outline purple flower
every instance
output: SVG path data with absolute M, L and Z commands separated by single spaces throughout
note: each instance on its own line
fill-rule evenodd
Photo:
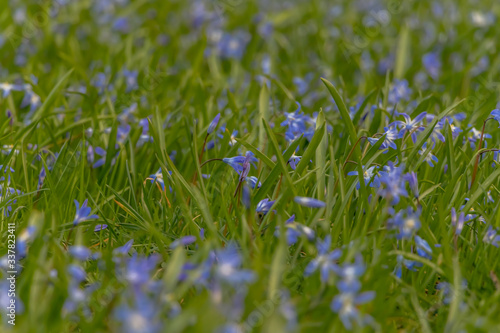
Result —
M 303 206 L 313 208 L 322 208 L 326 206 L 326 203 L 320 200 L 312 198 L 306 197 L 302 197 L 298 196 L 294 198 L 294 200 L 295 202 Z
M 483 242 L 490 244 L 496 247 L 500 247 L 500 235 L 498 235 L 498 230 L 495 229 L 491 226 L 489 226 L 488 229 L 483 238 Z
M 370 187 L 380 188 L 380 178 L 377 172 L 376 171 L 376 166 L 373 166 L 366 169 L 363 172 L 363 177 L 366 185 L 370 184 Z M 358 171 L 351 171 L 346 174 L 350 176 L 357 175 L 358 175 Z M 356 187 L 359 191 L 360 185 L 358 180 Z M 364 170 L 364 165 L 363 168 Z
M 387 149 L 390 147 L 394 149 L 397 149 L 397 145 L 394 141 L 399 137 L 397 129 L 394 127 L 385 127 L 384 130 L 385 137 L 383 142 L 380 147 L 380 149 Z M 381 138 L 370 138 L 372 137 L 368 138 L 367 139 L 371 145 L 373 145 L 378 142 Z
M 379 194 L 388 199 L 392 199 L 392 204 L 395 205 L 399 202 L 401 196 L 409 197 L 408 196 L 403 176 L 403 166 L 395 166 L 393 162 L 389 162 L 387 166 L 384 166 L 383 171 L 379 172 L 380 176 L 380 182 L 386 186 L 379 190 Z
M 107 228 L 109 226 L 106 224 L 97 224 L 94 229 L 94 233 L 95 232 L 101 231 Z
M 223 158 L 223 162 L 229 165 L 240 175 L 240 179 L 245 179 L 248 175 L 249 170 L 250 172 L 250 165 L 254 165 L 256 167 L 254 163 L 258 161 L 258 159 L 254 157 L 254 155 L 251 151 L 247 151 L 245 156 L 238 156 L 230 158 Z
M 455 228 L 455 235 L 460 235 L 464 226 L 465 218 L 464 212 L 460 212 L 460 214 L 457 219 L 457 216 L 455 208 L 452 208 L 451 211 L 451 222 L 452 224 Z
M 74 201 L 76 208 L 76 214 L 73 223 L 74 227 L 75 226 L 84 221 L 90 220 L 91 219 L 95 219 L 99 218 L 96 214 L 90 215 L 91 211 L 91 208 L 87 206 L 88 202 L 87 198 L 83 203 L 81 207 L 79 207 L 79 203 L 76 199 Z
M 87 247 L 78 245 L 76 246 L 71 246 L 68 251 L 70 255 L 79 260 L 84 261 L 88 259 L 91 255 L 91 252 Z
M 250 177 L 246 177 L 246 181 L 249 186 L 253 189 L 256 188 L 254 187 L 260 188 L 262 184 L 258 180 L 258 178 L 253 176 L 248 176 Z
M 437 80 L 440 74 L 442 65 L 441 62 L 437 53 L 432 52 L 424 55 L 422 59 L 423 64 L 430 76 L 435 80 Z
M 171 243 L 170 246 L 171 249 L 174 249 L 180 246 L 186 246 L 191 244 L 195 242 L 196 241 L 196 237 L 191 235 L 189 235 L 180 238 Z
M 401 129 L 398 134 L 399 138 L 403 138 L 406 133 L 410 133 L 413 142 L 416 143 L 417 139 L 417 132 L 423 131 L 424 129 L 420 124 L 422 120 L 426 117 L 427 113 L 423 112 L 416 117 L 412 120 L 410 116 L 405 113 L 401 113 L 400 115 L 402 115 L 405 119 L 405 121 L 397 121 L 398 125 L 401 125 Z
M 305 276 L 309 276 L 319 269 L 320 273 L 320 277 L 322 282 L 326 282 L 328 280 L 330 272 L 334 270 L 336 266 L 336 262 L 341 256 L 341 249 L 336 249 L 330 252 L 329 252 L 331 244 L 331 236 L 328 234 L 322 242 L 319 238 L 316 245 L 318 252 L 317 257 L 310 262 L 305 269 L 304 274 Z
M 305 235 L 309 241 L 314 240 L 315 235 L 314 231 L 310 228 L 294 221 L 295 219 L 295 215 L 292 215 L 285 223 L 285 229 L 287 241 L 287 244 L 290 246 L 296 243 L 300 236 Z M 276 227 L 275 234 L 273 234 L 277 237 L 279 237 L 279 227 Z
M 274 205 L 275 201 L 272 201 L 266 198 L 266 199 L 261 200 L 257 205 L 256 210 L 257 213 L 265 214 L 264 215 L 268 213 L 272 206 Z
M 415 237 L 415 241 L 417 250 L 417 254 L 421 257 L 431 260 L 432 258 L 432 249 L 426 241 L 417 235 Z
M 113 255 L 115 256 L 120 255 L 124 255 L 128 254 L 128 253 L 132 247 L 134 240 L 132 239 L 127 242 L 127 243 L 120 247 L 114 249 L 113 251 Z
M 415 211 L 410 207 L 405 210 L 401 210 L 392 218 L 388 220 L 388 225 L 394 229 L 398 229 L 399 233 L 397 235 L 397 239 L 410 239 L 414 234 L 414 233 L 420 229 L 420 219 L 419 221 L 420 212 L 419 210 Z
M 214 119 L 212 121 L 209 126 L 207 131 L 207 135 L 211 134 L 216 128 L 220 119 L 221 115 L 219 112 Z
M 374 299 L 375 295 L 375 291 L 362 292 L 364 293 L 350 292 L 342 293 L 334 297 L 331 306 L 332 311 L 339 314 L 339 318 L 340 318 L 344 326 L 347 330 L 351 330 L 353 326 L 353 322 L 357 322 L 360 326 L 365 323 L 369 321 L 371 317 L 366 315 L 362 317 L 358 308 L 362 304 L 369 302 Z
M 494 109 L 491 113 L 490 115 L 497 121 L 499 122 L 499 129 L 500 127 L 500 109 Z
M 251 283 L 256 279 L 256 275 L 250 270 L 242 269 L 241 267 L 243 262 L 237 247 L 234 243 L 230 243 L 225 249 L 216 251 L 215 254 L 216 265 L 214 274 L 217 281 L 224 282 L 234 286 L 237 286 L 243 283 Z

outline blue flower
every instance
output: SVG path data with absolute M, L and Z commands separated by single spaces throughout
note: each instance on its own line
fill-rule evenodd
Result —
M 416 143 L 417 137 L 417 132 L 422 131 L 423 131 L 424 128 L 420 125 L 421 121 L 426 117 L 427 113 L 423 112 L 416 117 L 412 120 L 410 116 L 405 113 L 400 113 L 405 119 L 405 121 L 400 121 L 396 122 L 400 125 L 401 125 L 401 129 L 399 133 L 399 138 L 403 138 L 406 133 L 410 133 L 413 142 Z
M 86 247 L 84 246 L 78 245 L 76 246 L 71 246 L 68 251 L 70 255 L 79 260 L 84 261 L 88 259 L 91 255 L 91 251 Z
M 88 202 L 87 198 L 83 203 L 81 207 L 79 207 L 79 203 L 76 199 L 74 201 L 76 208 L 76 214 L 73 223 L 74 227 L 75 226 L 84 221 L 90 220 L 91 219 L 95 219 L 99 218 L 96 214 L 90 215 L 91 211 L 91 208 L 87 206 Z
M 417 235 L 415 235 L 415 241 L 417 250 L 417 254 L 421 257 L 431 260 L 432 258 L 432 249 L 426 241 Z
M 0 83 L 0 90 L 4 91 L 2 97 L 4 98 L 8 97 L 11 91 L 18 91 L 22 90 L 22 87 L 18 85 L 6 83 Z
M 246 156 L 238 156 L 230 158 L 223 158 L 223 162 L 229 165 L 239 174 L 241 179 L 245 179 L 250 169 L 250 165 L 254 165 L 255 169 L 256 167 L 254 163 L 258 161 L 258 159 L 254 157 L 254 155 L 251 151 L 247 151 L 245 155 Z
M 155 183 L 159 184 L 163 192 L 165 190 L 165 186 L 162 172 L 161 167 L 160 167 L 156 173 L 149 176 L 147 179 L 151 180 L 151 183 Z
M 490 244 L 496 247 L 500 247 L 500 235 L 498 235 L 498 230 L 495 229 L 491 226 L 489 226 L 488 229 L 483 238 L 483 242 Z
M 497 121 L 499 122 L 499 129 L 500 127 L 500 109 L 494 109 L 491 113 L 490 115 Z
M 336 249 L 330 252 L 329 251 L 331 243 L 331 236 L 328 234 L 322 242 L 319 238 L 316 245 L 318 252 L 317 257 L 310 262 L 305 269 L 304 274 L 305 276 L 309 276 L 319 269 L 321 281 L 325 282 L 328 280 L 330 272 L 334 270 L 336 266 L 336 261 L 340 258 L 342 253 L 340 249 Z
M 211 134 L 216 128 L 220 119 L 221 115 L 219 112 L 214 119 L 212 121 L 209 126 L 207 130 L 207 135 Z
M 440 74 L 441 69 L 442 65 L 438 54 L 434 52 L 433 52 L 425 54 L 422 58 L 422 61 L 424 66 L 432 79 L 437 80 Z
M 288 161 L 288 163 L 292 169 L 293 170 L 295 170 L 297 165 L 300 161 L 302 157 L 303 156 L 299 156 L 295 155 L 295 150 L 292 155 Z
M 433 162 L 437 163 L 439 161 L 437 157 L 430 152 L 429 151 L 426 155 L 426 142 L 422 147 L 422 148 L 419 152 L 420 155 L 424 156 L 425 153 L 425 155 L 424 160 L 430 165 L 428 166 L 434 167 L 434 166 Z
M 417 266 L 417 262 L 412 260 L 404 259 L 403 255 L 398 255 L 397 258 L 397 264 L 395 268 L 393 273 L 399 278 L 401 279 L 402 275 L 402 266 L 404 265 L 408 270 L 413 271 L 417 271 L 416 266 Z
M 394 105 L 398 103 L 402 100 L 408 101 L 412 92 L 412 91 L 409 87 L 408 81 L 406 80 L 398 80 L 396 79 L 388 95 L 388 102 L 392 105 Z
M 94 229 L 94 232 L 98 232 L 103 230 L 107 228 L 109 226 L 106 224 L 97 224 Z
M 408 197 L 408 193 L 406 189 L 405 184 L 403 177 L 403 166 L 396 166 L 390 161 L 387 166 L 384 166 L 383 171 L 379 172 L 380 178 L 380 182 L 386 186 L 379 190 L 379 194 L 383 196 L 387 199 L 392 199 L 392 204 L 395 205 L 399 202 L 401 196 Z
M 403 179 L 407 181 L 409 185 L 412 192 L 416 198 L 419 198 L 419 194 L 418 183 L 417 174 L 413 171 L 408 173 L 403 176 Z
M 372 166 L 363 171 L 363 176 L 365 183 L 365 185 L 370 185 L 370 187 L 379 188 L 380 186 L 380 178 L 377 172 L 376 171 L 376 166 Z M 354 175 L 358 175 L 358 171 L 351 171 L 346 174 L 350 176 Z M 359 182 L 358 180 L 356 187 L 359 191 L 360 186 Z
M 333 269 L 336 274 L 341 278 L 337 285 L 338 289 L 343 293 L 354 293 L 358 292 L 361 288 L 361 284 L 359 279 L 365 271 L 365 267 L 362 261 L 362 257 L 358 255 L 356 258 L 355 263 L 351 264 L 344 264 L 341 266 L 334 266 Z
M 392 218 L 388 220 L 388 225 L 394 229 L 398 229 L 399 233 L 397 235 L 397 239 L 410 239 L 414 234 L 414 233 L 420 229 L 420 219 L 419 221 L 420 212 L 419 210 L 415 211 L 410 207 L 405 210 L 401 210 Z
M 122 246 L 114 249 L 113 252 L 113 256 L 122 256 L 128 254 L 128 253 L 132 247 L 134 240 L 132 239 L 130 240 Z
M 186 246 L 191 244 L 195 242 L 196 241 L 196 237 L 191 235 L 189 235 L 180 238 L 171 243 L 169 247 L 172 249 L 174 249 L 180 246 Z
M 215 251 L 216 266 L 215 267 L 215 280 L 227 283 L 235 287 L 244 283 L 251 283 L 256 279 L 256 275 L 251 270 L 243 269 L 241 267 L 243 262 L 237 247 L 234 243 L 230 243 L 227 247 L 222 250 Z
M 313 208 L 322 208 L 326 206 L 326 203 L 320 200 L 312 198 L 306 197 L 302 197 L 298 196 L 294 198 L 294 200 L 295 202 L 303 206 Z
M 309 241 L 314 240 L 315 235 L 314 231 L 310 228 L 299 223 L 295 222 L 295 215 L 292 215 L 285 223 L 285 229 L 287 241 L 287 244 L 290 246 L 296 243 L 300 236 L 305 235 Z M 273 234 L 277 237 L 279 237 L 279 227 L 276 227 L 275 234 Z
M 125 264 L 125 270 L 123 273 L 123 278 L 131 284 L 132 286 L 137 287 L 147 284 L 151 278 L 151 274 L 154 269 L 159 261 L 159 255 L 151 255 L 147 257 L 143 256 L 138 256 L 136 252 L 132 257 L 129 257 Z
M 258 178 L 253 176 L 248 176 L 250 177 L 246 177 L 246 181 L 249 186 L 253 189 L 256 188 L 254 187 L 260 188 L 262 184 L 260 183 L 262 182 L 258 181 Z
M 34 226 L 30 226 L 26 228 L 19 234 L 19 235 L 16 240 L 17 251 L 20 258 L 26 257 L 27 251 L 28 242 L 32 240 L 34 237 L 36 231 L 36 227 Z
M 362 317 L 358 308 L 359 305 L 367 303 L 374 299 L 375 295 L 375 291 L 371 291 L 362 293 L 352 292 L 342 293 L 334 297 L 331 306 L 332 311 L 338 313 L 341 320 L 344 326 L 347 330 L 351 330 L 353 326 L 353 322 L 355 322 L 360 326 L 369 321 L 370 321 L 370 317 L 366 315 Z
M 474 129 L 476 128 L 471 128 L 469 132 L 470 136 L 468 137 L 468 141 L 469 139 L 471 149 L 476 149 L 476 142 L 480 141 L 482 133 L 481 131 Z M 491 135 L 487 133 L 483 133 L 483 141 L 482 145 L 485 149 L 487 147 L 487 143 L 486 139 L 492 137 Z
M 128 69 L 123 69 L 122 73 L 124 78 L 125 78 L 126 88 L 126 92 L 130 92 L 139 88 L 138 83 L 138 71 L 134 70 L 132 71 L 126 70 Z
M 266 199 L 261 200 L 257 205 L 256 210 L 257 213 L 265 214 L 264 215 L 268 213 L 272 206 L 274 205 L 275 201 L 272 201 L 266 198 Z
M 384 140 L 380 147 L 380 149 L 387 149 L 390 147 L 397 150 L 397 146 L 394 141 L 399 138 L 398 132 L 396 128 L 394 127 L 386 127 L 384 128 L 385 132 L 383 133 L 385 136 Z M 369 137 L 367 139 L 371 145 L 373 145 L 378 142 L 381 138 L 373 138 Z
M 451 222 L 455 229 L 455 235 L 460 235 L 464 226 L 465 218 L 464 212 L 460 212 L 460 214 L 457 219 L 457 216 L 455 208 L 452 208 L 451 211 Z

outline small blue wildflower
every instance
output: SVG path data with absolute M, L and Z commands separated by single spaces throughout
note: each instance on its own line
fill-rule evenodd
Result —
M 476 149 L 476 142 L 479 142 L 481 138 L 482 132 L 473 128 L 471 128 L 469 132 L 470 136 L 469 134 L 468 140 L 470 144 L 471 149 Z M 488 138 L 492 138 L 491 134 L 485 133 L 484 132 L 483 137 L 482 147 L 486 148 L 487 147 L 487 143 L 486 139 Z
M 423 131 L 424 129 L 420 124 L 422 120 L 426 117 L 427 113 L 423 112 L 416 117 L 412 120 L 410 116 L 405 113 L 401 113 L 400 115 L 402 115 L 405 119 L 405 121 L 398 121 L 398 124 L 401 125 L 401 129 L 398 134 L 399 138 L 403 138 L 406 133 L 410 133 L 413 143 L 416 143 L 417 139 L 417 132 Z
M 9 96 L 12 90 L 13 91 L 18 91 L 22 90 L 22 87 L 18 85 L 6 83 L 0 83 L 0 90 L 4 91 L 3 92 L 2 97 L 5 98 Z
M 227 283 L 236 287 L 237 286 L 243 283 L 251 283 L 257 278 L 253 271 L 241 268 L 243 261 L 238 251 L 237 246 L 233 243 L 232 243 L 222 250 L 215 251 L 216 266 L 215 269 L 215 278 L 219 281 Z
M 302 197 L 298 196 L 294 198 L 294 200 L 295 202 L 303 206 L 313 208 L 322 208 L 326 206 L 326 203 L 320 200 L 312 198 L 306 197 Z
M 69 274 L 72 278 L 74 280 L 78 283 L 85 281 L 87 276 L 85 271 L 84 270 L 84 269 L 77 265 L 73 264 L 68 266 L 67 270 Z
M 424 156 L 425 153 L 424 161 L 425 160 L 428 164 L 429 166 L 434 167 L 434 164 L 432 163 L 436 163 L 439 161 L 437 157 L 430 152 L 430 151 L 426 153 L 426 144 L 424 144 L 419 152 L 420 155 Z
M 163 192 L 165 190 L 165 186 L 162 172 L 161 167 L 160 167 L 156 173 L 149 176 L 147 179 L 151 180 L 151 183 L 155 183 L 159 184 Z
M 297 165 L 300 161 L 302 157 L 303 156 L 299 156 L 295 155 L 295 150 L 292 155 L 288 161 L 288 163 L 292 169 L 293 170 L 295 170 Z
M 207 135 L 211 134 L 216 128 L 220 119 L 221 115 L 219 112 L 212 121 L 209 126 L 207 130 Z
M 417 235 L 415 235 L 415 241 L 417 250 L 417 254 L 421 257 L 431 260 L 432 258 L 432 249 L 426 241 Z
M 84 261 L 88 259 L 91 255 L 91 252 L 87 247 L 79 245 L 75 245 L 77 246 L 73 246 L 69 247 L 68 251 L 70 255 L 79 260 Z
M 257 213 L 265 214 L 264 215 L 268 213 L 273 205 L 274 205 L 275 201 L 272 201 L 266 198 L 266 199 L 261 200 L 257 205 L 256 210 Z
M 87 206 L 88 202 L 88 199 L 86 199 L 80 208 L 79 203 L 77 200 L 73 200 L 76 206 L 76 214 L 73 223 L 74 227 L 75 226 L 84 221 L 90 220 L 91 219 L 95 219 L 99 218 L 97 215 L 93 214 L 94 215 L 89 215 L 91 212 L 91 208 Z
M 451 210 L 451 222 L 455 229 L 455 235 L 460 235 L 460 234 L 462 231 L 464 225 L 465 219 L 464 212 L 460 212 L 460 214 L 457 219 L 457 216 L 456 211 L 454 207 Z
M 408 101 L 412 92 L 413 91 L 409 88 L 409 84 L 407 80 L 398 80 L 396 79 L 392 87 L 389 92 L 388 97 L 388 101 L 391 105 L 395 105 L 396 104 L 403 100 Z
M 413 171 L 408 173 L 403 176 L 403 179 L 407 181 L 409 185 L 412 192 L 416 198 L 419 198 L 419 194 L 418 183 L 417 174 Z
M 223 162 L 231 166 L 240 176 L 240 178 L 245 179 L 250 169 L 250 165 L 254 165 L 254 167 L 256 167 L 254 163 L 258 161 L 258 159 L 254 157 L 254 155 L 251 151 L 247 151 L 245 155 L 246 156 L 238 156 L 230 158 L 223 158 Z
M 116 256 L 120 255 L 124 255 L 128 254 L 128 253 L 132 247 L 134 240 L 132 239 L 130 240 L 122 246 L 114 249 L 113 251 L 113 255 Z
M 171 243 L 169 247 L 172 249 L 174 249 L 180 246 L 186 246 L 191 244 L 195 242 L 196 241 L 196 237 L 191 235 L 189 235 L 180 238 Z
M 98 232 L 106 229 L 109 226 L 106 224 L 97 224 L 94 229 L 94 232 Z
M 416 271 L 418 270 L 414 267 L 417 266 L 417 262 L 412 260 L 404 259 L 403 255 L 398 255 L 397 258 L 397 264 L 395 268 L 393 273 L 399 278 L 401 279 L 402 275 L 402 270 L 403 264 L 408 270 L 412 271 Z
M 371 321 L 371 317 L 367 315 L 361 317 L 359 309 L 358 310 L 359 305 L 367 303 L 374 299 L 375 295 L 375 291 L 369 291 L 361 293 L 353 292 L 342 293 L 334 297 L 331 306 L 332 311 L 339 314 L 339 318 L 340 318 L 344 326 L 347 330 L 351 330 L 353 327 L 353 322 L 355 322 L 360 326 Z
M 319 269 L 320 271 L 320 277 L 322 282 L 326 282 L 328 280 L 330 272 L 334 270 L 336 266 L 336 261 L 340 258 L 342 253 L 340 249 L 336 249 L 330 252 L 329 251 L 331 244 L 331 236 L 328 234 L 322 242 L 319 238 L 317 241 L 317 245 L 316 245 L 318 252 L 317 257 L 310 262 L 306 267 L 304 273 L 305 276 L 309 276 Z
M 414 233 L 420 229 L 420 222 L 419 218 L 420 214 L 420 210 L 415 211 L 410 207 L 405 210 L 401 210 L 392 218 L 388 220 L 388 224 L 391 228 L 398 229 L 399 233 L 397 235 L 397 239 L 410 239 L 414 234 Z
M 258 181 L 258 178 L 254 176 L 248 176 L 250 177 L 246 177 L 246 181 L 249 186 L 253 189 L 255 189 L 255 187 L 260 188 L 262 184 L 260 183 L 262 182 Z
M 22 258 L 26 257 L 27 251 L 28 242 L 32 240 L 34 237 L 36 231 L 36 227 L 34 226 L 30 226 L 26 228 L 18 235 L 18 236 L 16 240 L 17 253 L 20 258 Z
M 432 79 L 436 80 L 439 78 L 441 70 L 442 64 L 437 53 L 433 52 L 432 52 L 425 54 L 422 58 L 422 60 L 423 64 L 429 75 Z
M 341 278 L 337 285 L 338 289 L 343 293 L 357 293 L 361 288 L 361 284 L 359 279 L 365 271 L 365 266 L 360 255 L 358 255 L 355 260 L 355 263 L 351 264 L 344 264 L 341 266 L 334 266 L 333 269 L 336 274 Z
M 138 71 L 134 70 L 130 71 L 126 69 L 123 69 L 122 73 L 124 78 L 125 78 L 126 88 L 126 92 L 130 92 L 139 88 L 138 83 Z
M 500 235 L 498 235 L 498 230 L 495 229 L 491 226 L 489 226 L 488 229 L 483 238 L 483 242 L 490 244 L 496 247 L 500 247 Z
M 380 147 L 380 149 L 386 149 L 390 148 L 397 149 L 397 145 L 394 141 L 399 137 L 397 129 L 394 127 L 386 127 L 384 128 L 385 132 L 383 133 L 385 136 L 384 140 Z M 371 145 L 373 145 L 378 142 L 381 138 L 373 138 L 369 137 L 367 139 Z
M 491 113 L 490 115 L 497 121 L 499 122 L 499 129 L 500 127 L 500 109 L 494 109 Z
M 365 183 L 365 185 L 370 185 L 370 187 L 379 188 L 380 186 L 380 178 L 377 172 L 376 171 L 376 166 L 371 166 L 363 171 L 363 176 Z M 356 175 L 358 175 L 358 171 L 351 171 L 346 174 L 350 176 Z M 359 182 L 358 180 L 356 187 L 359 191 L 360 186 Z M 364 170 L 364 165 L 363 168 Z
M 295 215 L 292 215 L 285 223 L 286 236 L 287 240 L 287 244 L 290 246 L 295 244 L 302 235 L 305 235 L 309 241 L 314 240 L 315 235 L 314 231 L 310 228 L 299 223 L 295 222 Z M 274 235 L 279 238 L 279 227 L 276 228 Z
M 403 172 L 404 166 L 395 166 L 393 162 L 389 162 L 388 165 L 384 166 L 383 171 L 379 171 L 381 185 L 382 184 L 386 185 L 379 190 L 379 194 L 388 199 L 392 199 L 392 204 L 395 205 L 399 202 L 401 196 L 408 197 L 408 193 L 406 189 L 405 184 L 403 177 Z

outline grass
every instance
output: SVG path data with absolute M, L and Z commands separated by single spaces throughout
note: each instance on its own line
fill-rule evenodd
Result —
M 0 82 L 12 84 L 14 89 L 0 97 L 1 189 L 0 205 L 1 267 L 2 332 L 216 332 L 347 331 L 374 332 L 495 332 L 500 308 L 500 251 L 490 230 L 500 229 L 500 172 L 497 153 L 500 137 L 496 119 L 486 121 L 498 104 L 500 59 L 497 51 L 499 4 L 492 2 L 357 2 L 295 1 L 290 3 L 228 2 L 138 1 L 80 1 L 76 3 L 11 1 L 0 15 Z M 394 147 L 385 146 L 392 134 L 384 128 L 408 114 L 412 119 L 427 111 L 414 142 L 410 132 L 394 139 Z M 252 189 L 224 159 L 249 153 L 257 159 L 247 170 L 261 185 Z M 75 201 L 85 202 L 98 217 L 75 223 Z M 9 291 L 10 251 L 15 251 L 15 298 Z M 312 208 L 296 203 L 296 196 L 320 199 L 322 208 Z M 460 234 L 452 220 L 452 209 L 467 219 Z M 5 314 L 12 299 L 17 303 L 15 320 Z M 411 229 L 408 237 L 398 237 L 397 222 Z M 323 275 L 311 266 L 319 257 L 327 268 Z M 206 131 L 218 113 L 222 115 L 213 134 Z M 258 211 L 265 199 L 275 202 L 265 211 Z M 364 173 L 372 166 L 374 173 L 365 184 Z M 366 296 L 366 302 L 350 303 L 359 294 Z M 306 118 L 296 114 L 290 118 L 298 103 Z M 407 180 L 415 172 L 418 191 Z M 332 242 L 324 249 L 317 242 L 330 238 Z M 300 236 L 291 244 L 289 235 L 295 230 Z M 339 311 L 333 301 L 345 301 Z M 340 256 L 324 257 L 335 249 Z M 438 159 L 429 165 L 430 153 Z M 300 155 L 293 169 L 290 161 Z M 392 162 L 400 168 L 388 171 Z M 293 214 L 297 224 L 287 222 Z

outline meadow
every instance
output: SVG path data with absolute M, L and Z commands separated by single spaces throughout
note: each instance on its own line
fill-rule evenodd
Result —
M 139 0 L 1 0 L 0 21 L 0 332 L 233 332 L 500 332 L 500 49 L 500 3 L 487 0 L 430 1 L 366 0 L 345 1 Z

